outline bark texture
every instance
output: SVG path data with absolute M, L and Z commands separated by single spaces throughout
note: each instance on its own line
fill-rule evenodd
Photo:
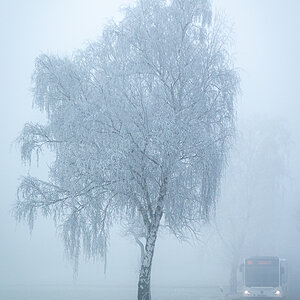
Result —
M 159 227 L 159 223 L 155 225 L 151 225 L 146 241 L 145 251 L 143 259 L 141 266 L 138 285 L 138 300 L 151 300 L 151 294 L 150 285 L 151 273 L 152 263 L 157 235 Z

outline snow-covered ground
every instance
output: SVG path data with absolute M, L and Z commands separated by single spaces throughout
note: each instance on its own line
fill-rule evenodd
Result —
M 136 299 L 136 289 L 123 287 L 121 288 L 106 287 L 86 286 L 55 286 L 48 285 L 30 286 L 12 285 L 10 286 L 0 286 L 0 300 L 132 300 Z M 222 299 L 220 291 L 217 287 L 172 287 L 153 287 L 152 292 L 152 299 L 155 300 L 218 300 Z

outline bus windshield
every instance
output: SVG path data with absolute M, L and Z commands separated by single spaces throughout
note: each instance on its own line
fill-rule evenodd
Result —
M 279 261 L 274 259 L 270 260 L 246 260 L 245 269 L 245 285 L 248 287 L 275 287 L 279 286 Z

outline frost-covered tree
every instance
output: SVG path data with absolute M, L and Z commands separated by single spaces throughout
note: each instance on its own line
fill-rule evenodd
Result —
M 195 230 L 200 224 L 209 220 L 210 211 L 215 205 L 216 195 L 229 143 L 234 127 L 234 101 L 238 83 L 237 76 L 227 51 L 228 37 L 223 25 L 213 17 L 210 0 L 139 0 L 134 7 L 126 8 L 123 20 L 118 24 L 112 23 L 106 27 L 100 39 L 68 58 L 43 55 L 37 58 L 33 79 L 34 105 L 47 113 L 48 123 L 44 125 L 27 123 L 20 137 L 22 158 L 29 162 L 34 151 L 38 156 L 45 146 L 55 152 L 55 160 L 49 168 L 49 181 L 44 181 L 27 175 L 20 184 L 15 212 L 18 219 L 27 219 L 31 227 L 38 212 L 52 216 L 61 227 L 67 253 L 77 262 L 81 249 L 89 258 L 105 254 L 110 226 L 116 222 L 134 218 L 141 219 L 146 234 L 145 251 L 140 271 L 138 286 L 138 300 L 150 300 L 150 278 L 152 262 L 159 227 L 162 223 L 179 237 Z
M 271 255 L 270 249 L 274 250 L 273 255 L 277 254 L 277 242 L 281 242 L 280 229 L 281 217 L 283 212 L 284 188 L 287 176 L 287 164 L 289 135 L 281 120 L 254 118 L 242 122 L 235 145 L 232 149 L 227 170 L 222 183 L 222 196 L 217 210 L 215 226 L 217 235 L 221 240 L 225 250 L 225 254 L 230 270 L 229 284 L 231 293 L 236 293 L 238 268 L 243 258 L 250 255 Z

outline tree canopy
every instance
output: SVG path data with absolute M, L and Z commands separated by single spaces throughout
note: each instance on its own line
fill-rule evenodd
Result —
M 27 123 L 20 137 L 22 158 L 29 162 L 34 151 L 38 156 L 45 146 L 55 152 L 55 160 L 49 168 L 49 178 L 47 182 L 28 176 L 24 178 L 19 187 L 19 197 L 16 207 L 16 217 L 27 219 L 31 225 L 38 211 L 53 217 L 61 225 L 66 249 L 72 258 L 78 259 L 80 248 L 88 256 L 104 255 L 111 225 L 125 218 L 142 218 L 147 234 L 146 252 L 144 262 L 150 269 L 157 232 L 161 221 L 177 236 L 182 236 L 188 231 L 194 231 L 199 224 L 208 220 L 210 211 L 214 206 L 222 169 L 234 127 L 234 100 L 237 91 L 238 79 L 228 52 L 228 36 L 221 23 L 213 17 L 210 1 L 204 0 L 139 0 L 134 7 L 127 7 L 122 22 L 107 25 L 101 37 L 86 48 L 75 52 L 73 56 L 63 58 L 43 54 L 37 58 L 33 78 L 34 106 L 47 113 L 47 125 Z

